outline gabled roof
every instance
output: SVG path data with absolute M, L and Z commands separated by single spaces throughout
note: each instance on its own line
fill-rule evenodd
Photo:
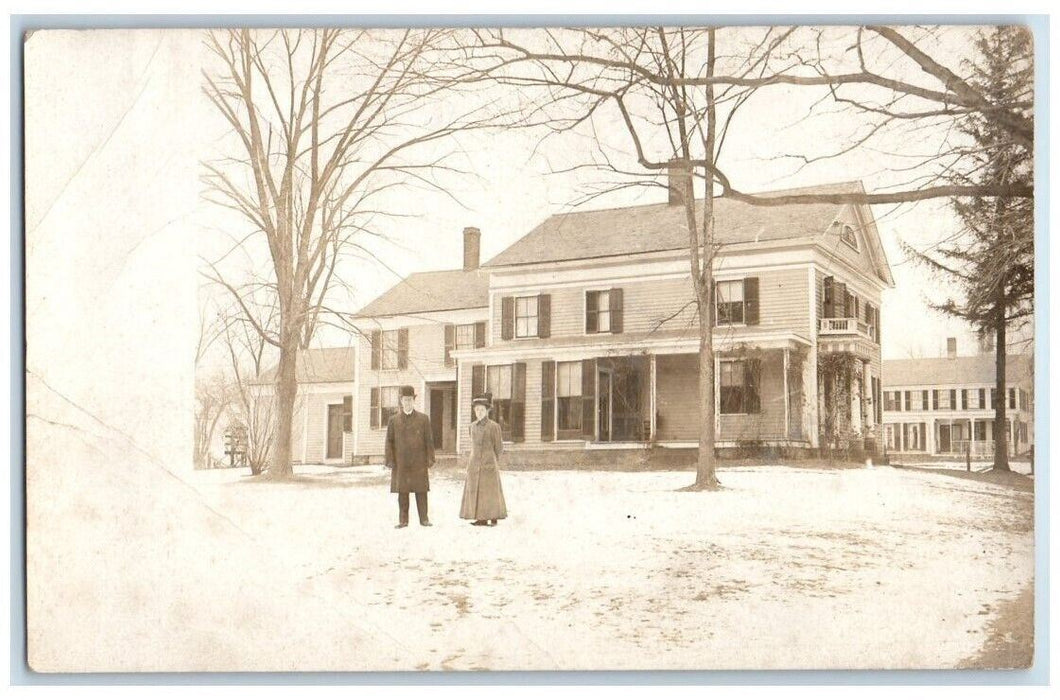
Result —
M 961 356 L 953 358 L 893 359 L 883 361 L 883 378 L 884 390 L 907 386 L 974 384 L 994 385 L 995 381 L 995 357 L 993 353 L 971 356 Z M 1018 383 L 1026 386 L 1033 383 L 1032 356 L 1028 354 L 1008 355 L 1006 365 L 1006 378 L 1009 383 Z
M 489 273 L 480 268 L 473 270 L 451 270 L 413 273 L 354 314 L 357 318 L 401 315 L 437 311 L 488 307 Z
M 664 203 L 599 210 L 571 212 L 551 216 L 515 243 L 486 263 L 485 268 L 638 254 L 686 249 L 688 244 L 684 208 Z M 724 245 L 816 237 L 824 233 L 845 207 L 840 204 L 800 204 L 776 206 L 757 206 L 719 197 L 715 202 L 715 236 L 718 243 Z M 860 182 L 855 181 L 760 193 L 764 195 L 858 193 L 865 192 Z M 881 278 L 887 279 L 889 273 L 880 269 Z M 871 246 L 882 252 L 877 240 Z M 878 237 L 874 226 L 870 233 Z
M 300 351 L 297 357 L 296 368 L 298 383 L 324 383 L 353 382 L 355 374 L 355 347 L 335 347 L 333 348 L 317 348 Z M 275 382 L 278 366 L 273 366 L 263 372 L 254 383 L 269 384 Z

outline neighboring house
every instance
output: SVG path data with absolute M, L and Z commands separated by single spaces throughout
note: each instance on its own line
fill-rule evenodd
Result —
M 356 452 L 353 428 L 354 401 L 357 391 L 355 378 L 356 350 L 352 347 L 336 347 L 299 351 L 296 366 L 298 387 L 292 431 L 292 461 L 306 464 L 349 463 Z M 264 387 L 270 395 L 277 371 L 274 367 L 262 373 L 255 384 Z
M 972 356 L 957 356 L 955 338 L 948 342 L 948 357 L 942 358 L 889 360 L 884 361 L 884 415 L 886 447 L 889 453 L 965 456 L 992 458 L 994 447 L 994 420 L 996 401 L 995 380 L 996 372 L 994 352 L 985 352 Z M 1007 423 L 1010 455 L 1026 454 L 1033 444 L 1033 376 L 1031 355 L 1008 355 L 1006 366 L 1007 396 Z
M 684 216 L 677 191 L 672 189 L 669 203 L 554 215 L 483 266 L 481 296 L 461 304 L 462 320 L 417 314 L 425 324 L 382 341 L 383 353 L 420 352 L 419 362 L 431 362 L 430 372 L 396 373 L 391 385 L 413 376 L 444 376 L 455 398 L 457 450 L 466 451 L 471 396 L 490 389 L 505 439 L 514 450 L 639 448 L 649 445 L 694 447 L 701 414 L 698 397 L 698 340 Z M 714 264 L 718 326 L 715 330 L 717 430 L 719 446 L 770 444 L 814 449 L 822 443 L 845 446 L 876 438 L 881 420 L 880 297 L 894 281 L 869 207 L 823 204 L 758 207 L 720 198 L 715 209 L 717 252 Z M 485 320 L 485 343 L 450 345 L 455 367 L 443 366 L 441 323 L 480 323 Z M 843 183 L 791 192 L 863 192 L 860 183 Z M 376 416 L 376 405 L 360 402 L 358 417 Z M 411 323 L 408 316 L 385 327 L 390 331 Z M 372 385 L 362 373 L 361 393 Z
M 355 314 L 352 322 L 359 331 L 354 439 L 357 456 L 378 458 L 384 454 L 386 429 L 389 418 L 399 410 L 399 390 L 402 385 L 412 385 L 417 391 L 417 407 L 430 417 L 437 453 L 456 453 L 459 406 L 469 404 L 470 398 L 457 399 L 458 369 L 453 354 L 459 350 L 482 348 L 487 343 L 489 273 L 479 268 L 481 233 L 475 228 L 465 228 L 464 233 L 464 264 L 462 269 L 416 273 L 406 278 Z

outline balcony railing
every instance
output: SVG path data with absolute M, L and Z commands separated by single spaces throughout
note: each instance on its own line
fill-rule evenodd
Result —
M 858 319 L 854 318 L 823 318 L 819 320 L 819 333 L 822 335 L 859 335 L 868 339 L 873 340 L 874 328 Z

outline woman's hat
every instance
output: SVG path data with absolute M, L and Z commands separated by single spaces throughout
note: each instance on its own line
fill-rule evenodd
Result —
M 472 406 L 478 405 L 482 405 L 487 408 L 491 408 L 492 399 L 492 395 L 490 392 L 486 392 L 479 396 L 474 398 L 472 402 Z
M 403 397 L 407 396 L 415 398 L 416 394 L 413 386 L 409 385 L 403 385 L 400 390 L 400 396 Z

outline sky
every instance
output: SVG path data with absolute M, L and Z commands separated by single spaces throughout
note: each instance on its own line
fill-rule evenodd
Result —
M 202 197 L 202 162 L 217 156 L 231 135 L 201 90 L 203 69 L 211 66 L 199 30 L 138 31 L 38 32 L 27 43 L 27 161 L 27 253 L 41 239 L 56 246 L 53 256 L 62 257 L 66 246 L 101 247 L 85 252 L 102 273 L 87 281 L 109 286 L 95 292 L 108 293 L 134 265 L 139 276 L 180 276 L 179 294 L 198 287 L 199 256 L 215 259 L 246 226 Z M 594 148 L 589 133 L 576 133 L 543 141 L 539 132 L 502 130 L 461 135 L 458 146 L 464 168 L 475 174 L 450 184 L 456 199 L 424 193 L 402 193 L 397 204 L 408 216 L 381 224 L 391 243 L 376 250 L 382 263 L 366 260 L 344 265 L 341 274 L 350 291 L 342 305 L 352 311 L 379 295 L 405 275 L 422 270 L 459 268 L 462 262 L 462 228 L 474 225 L 482 230 L 482 260 L 494 256 L 553 213 L 569 210 L 583 192 L 601 181 L 599 172 L 554 173 L 549 171 L 576 161 Z M 862 179 L 869 189 L 894 182 L 885 154 L 866 151 L 800 168 L 793 159 L 775 160 L 776 154 L 835 142 L 849 132 L 844 116 L 803 120 L 812 97 L 793 89 L 772 92 L 743 113 L 725 148 L 726 170 L 744 192 Z M 947 337 L 956 335 L 962 355 L 974 351 L 973 338 L 964 324 L 931 311 L 925 299 L 938 299 L 945 290 L 902 254 L 900 240 L 921 246 L 952 230 L 955 222 L 943 201 L 897 207 L 872 207 L 897 285 L 884 293 L 882 320 L 885 358 L 942 356 Z M 661 201 L 666 195 L 658 187 L 621 192 L 592 202 L 586 209 Z M 322 328 L 318 345 L 345 345 L 343 335 Z M 29 317 L 47 306 L 49 295 L 27 296 Z M 602 133 L 604 141 L 617 143 L 618 132 Z M 83 267 L 66 272 L 74 274 L 91 277 Z

